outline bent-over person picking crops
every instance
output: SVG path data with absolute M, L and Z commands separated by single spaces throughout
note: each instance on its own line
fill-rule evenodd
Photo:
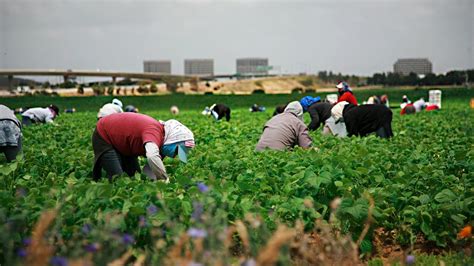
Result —
M 158 121 L 151 117 L 143 114 L 133 113 L 121 113 L 114 114 L 101 118 L 98 122 L 92 137 L 92 141 L 95 158 L 93 173 L 95 181 L 102 177 L 102 169 L 104 169 L 108 178 L 111 180 L 113 176 L 121 175 L 124 172 L 131 176 L 140 171 L 138 156 L 145 156 L 147 159 L 147 163 L 144 168 L 144 172 L 153 179 L 157 179 L 169 181 L 162 159 L 167 156 L 173 158 L 178 156 L 181 161 L 187 163 L 187 152 L 195 146 L 193 133 L 185 126 L 176 120 Z

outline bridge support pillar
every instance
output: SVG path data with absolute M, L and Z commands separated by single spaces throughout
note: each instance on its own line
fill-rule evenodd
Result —
M 65 75 L 64 74 L 63 79 L 64 84 L 67 83 L 68 79 L 68 77 L 69 76 Z
M 116 92 L 116 77 L 114 76 L 112 76 L 112 85 L 113 91 L 112 89 L 112 94 L 115 94 Z
M 13 89 L 13 76 L 10 75 L 7 77 L 8 81 L 8 85 L 9 91 L 12 91 Z

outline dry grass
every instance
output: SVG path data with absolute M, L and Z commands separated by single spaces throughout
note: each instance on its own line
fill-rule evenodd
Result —
M 268 266 L 269 265 L 275 265 L 279 257 L 279 254 L 281 247 L 287 244 L 295 237 L 296 233 L 294 229 L 290 229 L 283 225 L 280 225 L 277 230 L 270 239 L 267 243 L 265 247 L 259 253 L 257 261 L 258 265 Z
M 41 216 L 35 226 L 32 233 L 31 241 L 31 245 L 28 246 L 27 251 L 26 265 L 32 265 L 39 266 L 48 265 L 51 258 L 55 251 L 54 247 L 45 240 L 45 236 L 48 229 L 54 220 L 57 214 L 57 210 L 54 209 L 43 212 Z
M 299 220 L 292 229 L 284 225 L 280 225 L 267 242 L 259 251 L 255 261 L 251 256 L 252 252 L 249 231 L 259 227 L 261 221 L 248 215 L 245 221 L 249 223 L 249 229 L 243 221 L 237 220 L 222 236 L 221 240 L 223 245 L 222 249 L 206 250 L 206 239 L 201 237 L 191 238 L 185 231 L 176 240 L 174 245 L 166 249 L 167 253 L 162 265 L 189 265 L 196 261 L 211 265 L 226 265 L 231 263 L 248 264 L 255 264 L 263 266 L 276 265 L 280 258 L 282 247 L 290 247 L 291 262 L 296 265 L 362 265 L 359 256 L 359 247 L 368 232 L 372 222 L 372 214 L 374 207 L 374 200 L 368 196 L 369 202 L 368 216 L 361 234 L 355 243 L 349 235 L 342 235 L 332 221 L 317 220 L 313 231 L 309 233 L 305 232 L 303 223 Z M 51 210 L 43 213 L 34 228 L 32 235 L 32 242 L 27 250 L 28 254 L 26 264 L 43 266 L 48 264 L 55 251 L 54 247 L 45 239 L 46 233 L 56 216 L 58 210 Z M 119 258 L 108 263 L 109 266 L 121 266 L 131 262 L 136 266 L 145 265 L 147 253 L 143 253 L 135 258 L 132 254 L 132 250 L 128 250 Z M 89 254 L 83 258 L 69 261 L 69 265 L 93 265 L 93 255 Z M 166 248 L 166 244 L 162 238 L 156 242 L 155 248 L 159 251 Z M 340 200 L 336 199 L 331 205 L 333 215 L 339 206 Z M 239 245 L 240 251 L 236 254 L 232 254 L 232 248 Z M 384 243 L 383 239 L 377 235 L 376 229 L 375 241 L 379 240 L 379 244 Z M 239 241 L 234 241 L 238 235 Z

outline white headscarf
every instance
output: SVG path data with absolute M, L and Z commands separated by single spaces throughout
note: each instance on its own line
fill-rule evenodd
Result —
M 173 119 L 172 119 L 162 122 L 163 126 L 164 124 L 165 134 L 164 141 L 164 145 L 171 144 L 179 142 L 186 141 L 189 147 L 192 144 L 194 147 L 194 136 L 190 129 L 189 129 L 178 121 Z
M 331 110 L 331 114 L 334 119 L 336 122 L 336 123 L 340 121 L 343 117 L 343 112 L 345 105 L 350 104 L 346 101 L 342 101 L 333 106 Z
M 114 104 L 117 105 L 121 108 L 123 108 L 123 104 L 122 103 L 119 99 L 115 98 L 112 100 L 113 105 Z
M 293 101 L 288 104 L 284 111 L 284 113 L 291 113 L 295 115 L 302 121 L 303 121 L 303 108 L 299 101 Z

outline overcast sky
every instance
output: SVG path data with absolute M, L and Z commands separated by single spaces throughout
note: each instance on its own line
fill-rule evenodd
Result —
M 188 58 L 214 58 L 216 73 L 235 73 L 235 59 L 241 57 L 268 57 L 271 65 L 280 67 L 283 73 L 312 72 L 323 70 L 354 74 L 368 75 L 382 71 L 392 71 L 396 58 L 427 57 L 433 62 L 434 71 L 438 73 L 456 69 L 474 68 L 474 0 L 453 0 L 437 1 L 415 0 L 365 0 L 266 1 L 260 0 L 230 1 L 221 0 L 157 1 L 102 1 L 0 0 L 0 68 L 57 69 L 87 69 L 143 71 L 143 59 L 168 59 L 172 61 L 172 72 L 183 74 L 183 59 Z

